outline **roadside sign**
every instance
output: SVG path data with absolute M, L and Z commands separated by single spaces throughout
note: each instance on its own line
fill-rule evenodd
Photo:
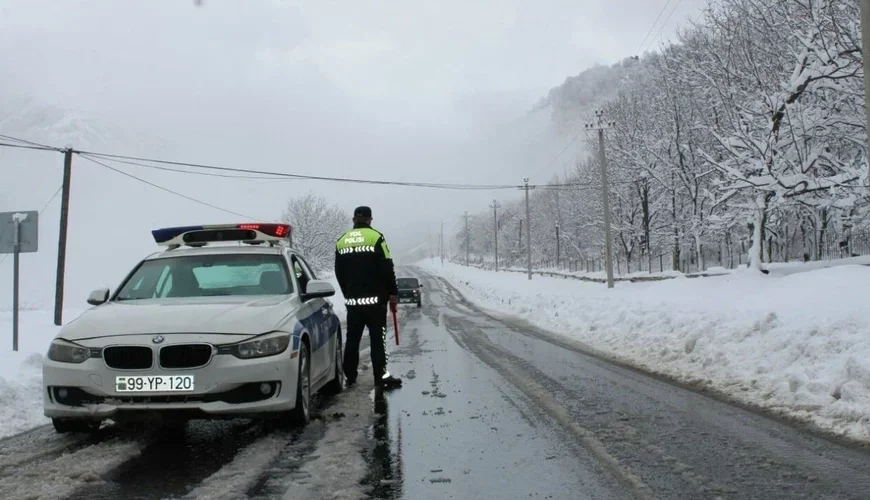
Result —
M 13 253 L 13 351 L 18 351 L 19 295 L 19 254 L 37 252 L 38 248 L 38 211 L 22 211 L 20 212 L 6 212 L 0 213 L 0 253 L 5 254 Z
M 20 211 L 18 212 L 0 212 L 0 254 L 10 254 L 15 253 L 15 232 L 16 220 L 18 220 L 19 232 L 19 253 L 32 253 L 38 251 L 38 211 Z

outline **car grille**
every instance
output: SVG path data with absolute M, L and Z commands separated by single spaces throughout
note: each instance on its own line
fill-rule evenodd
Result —
M 160 367 L 169 369 L 192 368 L 200 367 L 205 365 L 210 361 L 213 349 L 211 345 L 207 344 L 182 344 L 180 345 L 172 345 L 164 347 L 160 350 Z
M 106 364 L 110 368 L 131 370 L 136 369 L 147 369 L 151 367 L 153 363 L 153 352 L 150 347 L 136 346 L 110 346 L 103 349 L 103 357 Z

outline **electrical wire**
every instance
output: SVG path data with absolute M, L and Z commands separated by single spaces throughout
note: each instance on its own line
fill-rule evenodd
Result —
M 554 158 L 546 165 L 543 170 L 545 170 L 552 166 L 558 159 L 560 157 L 577 141 L 581 135 L 583 135 L 584 130 L 581 130 Z
M 682 0 L 677 0 L 677 1 L 662 25 L 657 35 L 656 41 L 660 43 L 664 29 L 676 10 L 682 2 Z
M 40 143 L 10 136 L 2 134 L 0 134 L 0 139 L 2 139 L 32 146 L 40 147 L 40 148 L 58 151 L 62 151 L 62 149 L 50 146 Z
M 212 177 L 238 179 L 286 180 L 279 177 L 270 176 L 240 175 L 233 175 L 194 171 L 146 164 L 127 160 L 113 159 L 109 160 L 101 157 L 98 157 L 102 159 L 128 165 L 165 171 L 179 173 Z M 86 157 L 90 155 L 87 153 L 78 153 L 79 156 Z
M 314 180 L 349 183 L 400 186 L 453 190 L 512 190 L 522 187 L 515 184 L 470 184 L 393 181 L 308 175 L 261 170 L 229 167 L 214 165 L 94 152 L 90 151 L 72 150 L 75 154 L 94 163 L 155 187 L 223 211 L 227 210 L 170 190 L 103 163 L 107 161 L 139 167 L 185 174 L 235 179 L 286 180 Z M 580 183 L 528 185 L 532 188 L 552 189 L 562 187 L 566 188 L 591 187 Z M 544 168 L 548 168 L 554 163 L 584 134 L 581 130 Z M 57 151 L 66 150 L 36 143 L 32 145 L 0 144 L 12 147 Z M 203 170 L 208 170 L 213 172 L 200 172 L 171 167 L 185 167 Z M 233 173 L 250 175 L 229 175 Z M 243 215 L 234 212 L 228 211 L 236 215 Z M 24 139 L 11 138 L 20 141 Z
M 262 222 L 273 222 L 233 211 L 189 196 L 141 178 L 119 169 L 115 168 L 97 160 L 84 155 L 79 156 L 95 164 L 153 187 L 163 191 L 180 197 L 198 204 L 247 219 Z
M 34 146 L 23 144 L 13 144 L 0 142 L 0 147 L 4 147 L 26 149 L 32 150 L 49 151 L 56 152 L 57 150 L 55 148 L 38 146 Z
M 662 15 L 665 11 L 672 0 L 667 0 L 667 1 L 660 11 L 654 22 L 646 35 L 636 51 L 635 55 L 639 55 L 651 33 L 652 33 Z
M 183 162 L 130 156 L 109 154 L 86 151 L 74 151 L 78 153 L 106 160 L 113 160 L 120 159 L 134 161 L 155 163 L 165 165 L 179 166 L 225 172 L 230 172 L 265 175 L 290 179 L 305 180 L 314 180 L 361 184 L 388 185 L 398 186 L 461 190 L 486 190 L 515 189 L 516 185 L 493 185 L 471 184 L 437 183 L 390 181 L 339 177 L 319 176 L 250 169 L 246 169 L 205 164 Z

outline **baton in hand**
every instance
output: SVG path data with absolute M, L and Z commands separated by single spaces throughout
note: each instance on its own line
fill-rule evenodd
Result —
M 392 310 L 393 321 L 395 334 L 395 341 L 396 345 L 399 345 L 399 329 L 397 316 L 397 312 L 396 310 Z

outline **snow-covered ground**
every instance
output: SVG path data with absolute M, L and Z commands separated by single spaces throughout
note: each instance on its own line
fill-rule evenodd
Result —
M 768 270 L 770 275 L 784 275 L 818 269 L 847 265 L 870 265 L 870 255 L 863 256 L 806 262 L 797 261 L 770 263 L 764 264 L 764 268 Z M 539 273 L 552 274 L 561 276 L 605 280 L 606 276 L 605 271 L 572 271 L 562 268 L 533 268 L 533 273 Z M 686 276 L 686 274 L 679 271 L 667 270 L 660 272 L 637 271 L 618 273 L 614 267 L 614 278 L 619 279 L 648 278 L 674 278 Z M 736 272 L 741 272 L 745 269 L 745 265 L 736 269 L 710 266 L 705 269 L 703 275 L 721 275 Z M 523 267 L 509 267 L 506 271 L 518 273 L 527 273 L 527 269 Z M 490 262 L 484 267 L 488 270 L 494 270 L 494 264 Z M 688 273 L 693 277 L 700 273 Z M 484 269 L 480 266 L 474 265 L 473 267 Z
M 54 325 L 53 311 L 39 310 L 27 310 L 19 312 L 19 351 L 12 351 L 12 322 L 13 316 L 11 311 L 0 311 L 0 438 L 18 433 L 51 422 L 43 415 L 42 384 L 42 360 L 47 351 L 51 341 L 61 328 Z M 338 315 L 344 321 L 346 311 L 340 290 L 334 278 L 327 278 L 336 289 L 336 294 L 331 300 Z M 79 316 L 84 309 L 64 311 L 63 320 L 65 324 Z
M 786 265 L 766 276 L 742 270 L 724 276 L 690 279 L 682 277 L 664 281 L 639 283 L 619 282 L 611 291 L 602 284 L 537 276 L 530 281 L 521 273 L 496 273 L 433 260 L 419 263 L 420 267 L 447 279 L 472 301 L 491 311 L 522 317 L 532 323 L 579 342 L 600 353 L 656 373 L 728 394 L 736 399 L 781 414 L 790 415 L 846 437 L 870 442 L 870 316 L 867 312 L 870 301 L 870 266 L 846 265 L 820 269 L 815 266 Z
M 12 342 L 13 316 L 11 311 L 0 311 L 0 437 L 11 435 L 50 422 L 43 414 L 42 401 L 42 360 L 51 341 L 60 328 L 54 325 L 54 311 L 20 311 L 19 318 L 19 351 L 12 351 Z M 65 310 L 63 316 L 64 323 L 71 321 L 80 314 L 82 310 Z

